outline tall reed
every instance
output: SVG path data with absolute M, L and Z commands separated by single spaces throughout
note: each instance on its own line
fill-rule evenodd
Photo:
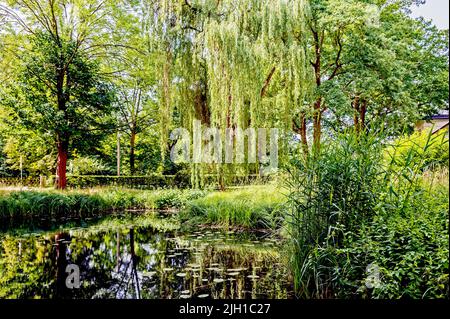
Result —
M 333 298 L 343 294 L 343 290 L 348 289 L 349 295 L 358 293 L 358 283 L 364 282 L 366 266 L 379 257 L 365 251 L 370 245 L 359 238 L 367 236 L 366 231 L 381 231 L 372 223 L 382 220 L 378 216 L 397 216 L 408 220 L 409 213 L 417 209 L 425 209 L 420 204 L 424 197 L 422 174 L 427 162 L 427 152 L 438 143 L 429 132 L 423 144 L 411 146 L 406 150 L 393 143 L 389 147 L 381 134 L 358 134 L 346 131 L 324 145 L 321 152 L 306 157 L 300 156 L 291 164 L 288 180 L 290 213 L 288 217 L 291 242 L 290 264 L 294 279 L 294 285 L 298 296 L 304 298 Z M 370 240 L 371 245 L 379 245 L 376 241 L 378 234 L 374 233 Z

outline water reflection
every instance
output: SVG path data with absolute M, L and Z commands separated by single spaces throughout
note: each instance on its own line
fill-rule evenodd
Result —
M 180 234 L 174 231 L 159 231 L 151 226 L 131 223 L 108 229 L 87 228 L 32 236 L 0 235 L 0 298 L 178 298 L 289 298 L 291 289 L 288 284 L 287 275 L 279 254 L 278 243 L 273 240 L 263 240 L 256 237 L 243 238 L 233 233 L 226 233 L 215 231 L 196 232 L 191 234 Z M 65 284 L 67 276 L 65 269 L 68 264 L 79 265 L 81 285 L 80 289 L 68 289 Z

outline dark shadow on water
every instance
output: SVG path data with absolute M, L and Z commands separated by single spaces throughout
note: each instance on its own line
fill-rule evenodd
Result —
M 275 239 L 261 237 L 256 235 L 215 230 L 200 230 L 188 233 L 182 233 L 163 224 L 164 220 L 152 216 L 135 218 L 124 216 L 120 216 L 104 220 L 89 221 L 87 225 L 70 228 L 67 224 L 63 230 L 29 233 L 21 232 L 0 234 L 0 298 L 131 298 L 136 299 L 173 298 L 288 298 L 292 296 L 285 264 L 280 253 L 281 243 Z M 71 288 L 66 285 L 67 274 L 66 267 L 70 264 L 78 265 L 80 272 L 80 288 Z

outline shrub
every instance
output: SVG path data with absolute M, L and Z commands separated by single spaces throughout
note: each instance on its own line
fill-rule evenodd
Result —
M 87 156 L 79 156 L 75 154 L 73 159 L 70 160 L 68 166 L 72 174 L 77 175 L 95 175 L 108 174 L 112 169 L 106 165 L 99 159 L 95 157 Z
M 179 176 L 171 175 L 165 175 L 153 174 L 155 175 L 143 176 L 111 176 L 79 175 L 71 175 L 67 177 L 67 183 L 68 187 L 77 188 L 90 188 L 100 186 L 115 186 L 142 189 L 149 189 L 168 188 L 172 187 L 183 188 L 189 187 L 188 176 L 183 179 Z
M 322 152 L 295 162 L 290 172 L 289 185 L 291 189 L 289 200 L 290 208 L 291 264 L 296 292 L 301 297 L 351 297 L 396 298 L 402 297 L 419 298 L 448 296 L 448 186 L 434 186 L 429 180 L 423 181 L 423 169 L 427 167 L 427 152 L 430 148 L 431 138 L 419 147 L 415 144 L 398 152 L 392 147 L 384 154 L 382 140 L 371 134 L 358 136 L 351 133 L 345 133 L 323 146 Z M 370 264 L 380 273 L 376 286 L 366 285 L 374 270 L 367 271 Z
M 385 149 L 385 156 L 388 162 L 391 162 L 393 157 L 395 158 L 396 166 L 401 169 L 402 167 L 420 164 L 412 161 L 418 161 L 421 163 L 419 169 L 423 171 L 436 168 L 449 166 L 449 141 L 446 130 L 444 130 L 433 135 L 431 130 L 425 130 L 421 132 L 416 132 L 411 135 L 399 138 L 393 141 L 390 146 Z

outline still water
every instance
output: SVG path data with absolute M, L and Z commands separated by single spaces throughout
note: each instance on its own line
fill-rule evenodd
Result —
M 254 234 L 241 234 L 216 230 L 199 230 L 182 233 L 171 218 L 158 216 L 154 212 L 144 216 L 120 216 L 92 222 L 88 225 L 72 225 L 52 231 L 23 231 L 19 233 L 0 232 L 0 298 L 133 298 L 138 299 L 165 298 L 291 298 L 291 289 L 278 240 Z M 73 287 L 74 281 L 68 280 L 67 265 L 75 265 L 79 272 L 79 288 Z

